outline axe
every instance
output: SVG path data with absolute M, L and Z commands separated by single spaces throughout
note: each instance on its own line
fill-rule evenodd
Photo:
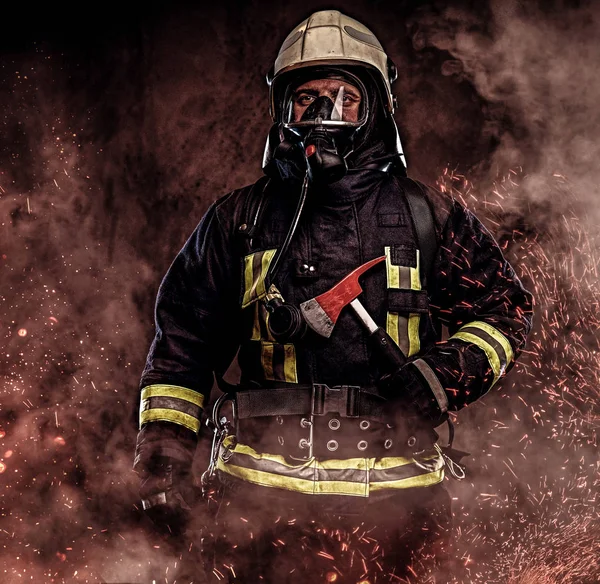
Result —
M 357 268 L 326 292 L 314 298 L 300 304 L 300 309 L 308 326 L 321 336 L 329 338 L 342 310 L 346 305 L 350 305 L 362 323 L 368 331 L 372 340 L 387 360 L 397 369 L 406 363 L 406 358 L 400 349 L 383 328 L 378 326 L 357 298 L 363 290 L 359 282 L 359 277 L 372 267 L 385 260 L 385 256 L 381 256 L 370 261 Z

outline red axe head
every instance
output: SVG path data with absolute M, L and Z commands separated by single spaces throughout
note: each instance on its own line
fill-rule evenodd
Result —
M 342 309 L 361 294 L 362 290 L 358 280 L 361 275 L 375 265 L 385 260 L 385 255 L 370 261 L 357 268 L 326 292 L 301 304 L 300 309 L 308 325 L 317 333 L 328 338 L 331 334 Z

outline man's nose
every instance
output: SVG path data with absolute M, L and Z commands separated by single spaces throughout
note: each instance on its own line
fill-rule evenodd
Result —
M 326 95 L 318 97 L 314 102 L 307 107 L 302 116 L 302 120 L 315 119 L 318 117 L 329 119 L 334 106 L 333 101 Z

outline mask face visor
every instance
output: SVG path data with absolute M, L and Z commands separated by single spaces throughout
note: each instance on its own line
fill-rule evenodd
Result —
M 284 99 L 283 118 L 284 126 L 290 129 L 300 131 L 307 130 L 316 126 L 323 126 L 327 128 L 360 128 L 367 120 L 368 109 L 365 89 L 361 81 L 357 78 L 350 79 L 335 76 L 326 78 L 309 80 L 300 84 L 288 88 Z

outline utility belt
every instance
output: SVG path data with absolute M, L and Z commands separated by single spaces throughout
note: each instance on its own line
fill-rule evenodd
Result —
M 444 462 L 448 460 L 436 442 L 438 434 L 421 419 L 400 417 L 394 420 L 390 402 L 373 389 L 347 385 L 330 387 L 325 384 L 316 384 L 240 390 L 232 386 L 216 401 L 212 414 L 214 433 L 211 462 L 202 479 L 204 491 L 209 492 L 218 474 L 221 481 L 240 480 L 264 486 L 311 494 L 333 494 L 367 496 L 374 490 L 383 490 L 427 486 L 442 482 Z M 232 421 L 221 415 L 222 407 L 229 402 L 232 407 Z
M 231 400 L 233 419 L 228 433 L 235 434 L 238 441 L 251 445 L 258 451 L 281 455 L 299 461 L 304 461 L 314 458 L 341 458 L 395 456 L 406 456 L 432 447 L 438 436 L 421 418 L 399 416 L 394 420 L 389 400 L 382 396 L 376 388 L 351 385 L 330 386 L 320 383 L 283 387 L 247 389 L 230 391 L 213 414 L 213 420 L 221 420 L 220 407 Z
M 322 416 L 330 413 L 334 413 L 343 418 L 364 418 L 384 421 L 387 401 L 373 389 L 364 389 L 359 386 L 349 385 L 342 385 L 331 387 L 325 384 L 315 383 L 310 385 L 297 385 L 289 387 L 262 389 L 253 389 L 236 392 L 235 397 L 237 404 L 237 416 L 239 420 L 258 417 L 298 415 L 305 416 Z

